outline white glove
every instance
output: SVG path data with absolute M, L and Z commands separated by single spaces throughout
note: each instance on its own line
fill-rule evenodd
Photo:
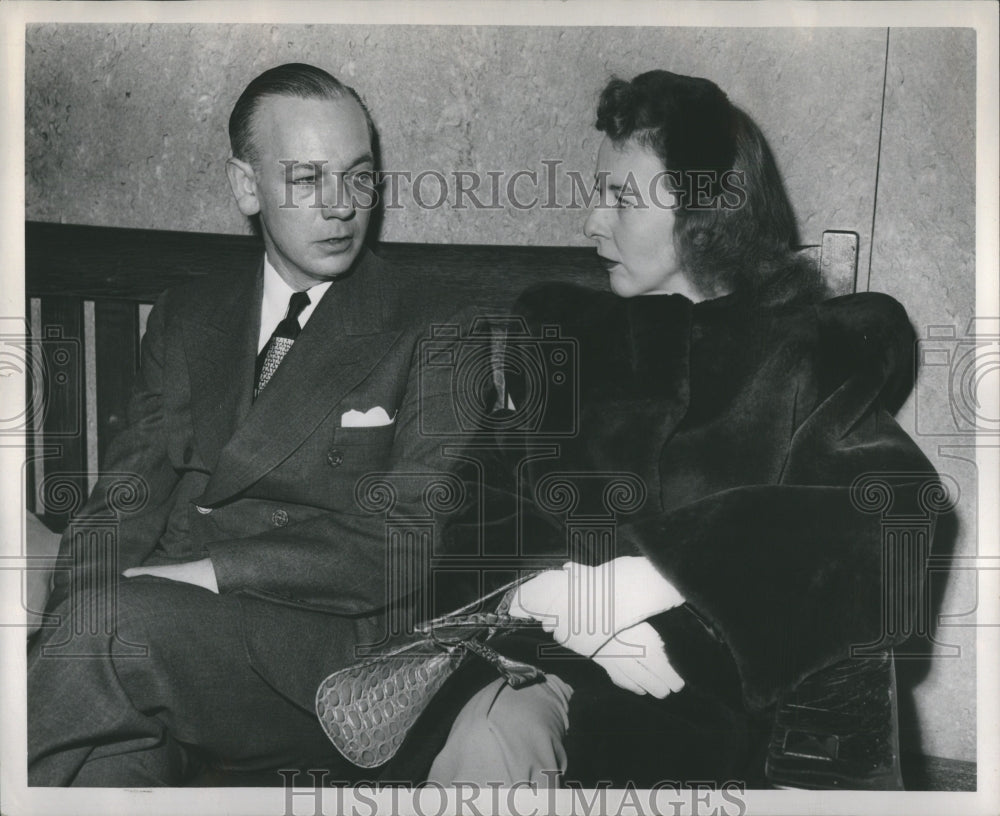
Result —
M 520 585 L 511 605 L 511 614 L 540 621 L 545 631 L 552 633 L 556 642 L 584 656 L 592 656 L 614 635 L 646 619 L 683 603 L 683 597 L 644 557 L 626 556 L 593 567 L 569 561 L 562 569 L 543 572 Z
M 602 667 L 616 685 L 640 695 L 648 693 L 660 699 L 683 688 L 685 682 L 670 664 L 666 656 L 663 643 L 655 629 L 648 622 L 643 622 L 619 633 L 598 650 L 592 659 Z
M 541 572 L 519 585 L 516 589 L 511 601 L 509 611 L 512 616 L 533 619 L 542 623 L 557 616 L 561 608 L 566 608 L 568 604 L 568 575 L 561 569 Z

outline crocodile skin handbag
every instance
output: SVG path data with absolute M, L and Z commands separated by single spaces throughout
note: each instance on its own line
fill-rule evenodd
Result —
M 337 750 L 353 765 L 368 769 L 383 765 L 395 756 L 410 729 L 444 683 L 466 659 L 482 659 L 492 664 L 513 688 L 519 688 L 542 679 L 543 673 L 536 667 L 507 658 L 490 647 L 486 641 L 500 631 L 531 626 L 531 622 L 509 615 L 511 595 L 520 580 L 507 585 L 463 608 L 418 626 L 415 635 L 385 654 L 338 671 L 325 678 L 317 691 L 315 707 L 322 727 Z M 494 612 L 467 612 L 489 598 L 504 593 Z

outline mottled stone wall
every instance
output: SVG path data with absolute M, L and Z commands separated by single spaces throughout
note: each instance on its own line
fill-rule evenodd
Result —
M 923 355 L 915 392 L 898 417 L 919 442 L 939 472 L 952 479 L 959 492 L 956 519 L 939 539 L 942 554 L 951 548 L 957 557 L 976 555 L 977 513 L 974 438 L 958 432 L 953 407 L 970 416 L 977 410 L 962 393 L 976 367 L 967 365 L 970 346 L 962 342 L 976 306 L 975 265 L 976 128 L 975 111 L 975 31 L 968 29 L 892 29 L 889 40 L 885 108 L 878 178 L 878 200 L 874 225 L 870 289 L 890 292 L 904 302 L 923 346 L 948 353 L 949 363 L 941 366 L 942 354 Z M 976 574 L 970 570 L 934 574 L 935 597 L 941 597 L 941 613 L 955 617 L 937 631 L 938 652 L 960 651 L 929 666 L 923 661 L 899 665 L 903 691 L 911 691 L 920 716 L 918 733 L 903 734 L 904 744 L 919 741 L 931 755 L 976 758 L 975 705 L 976 701 L 975 638 Z M 928 339 L 952 332 L 956 340 Z M 978 384 L 985 389 L 997 382 L 988 378 Z
M 372 109 L 381 134 L 385 168 L 412 172 L 465 170 L 545 173 L 544 161 L 560 161 L 559 174 L 573 169 L 590 179 L 599 139 L 592 126 L 597 95 L 612 73 L 627 77 L 655 66 L 710 77 L 760 122 L 773 144 L 798 211 L 805 241 L 815 242 L 825 228 L 854 229 L 867 238 L 870 230 L 885 42 L 885 30 L 665 29 L 129 25 L 111 26 L 45 26 L 29 29 L 27 60 L 29 87 L 27 111 L 28 218 L 48 221 L 217 232 L 243 232 L 244 223 L 232 203 L 221 164 L 227 154 L 226 121 L 234 101 L 249 78 L 272 65 L 295 60 L 315 63 L 357 87 Z M 386 212 L 383 238 L 400 241 L 562 245 L 587 243 L 581 232 L 583 212 L 567 208 L 490 210 L 416 207 L 403 190 L 403 209 Z M 437 197 L 437 186 L 430 177 L 421 188 L 431 202 Z M 517 191 L 522 201 L 530 198 L 531 184 L 522 178 Z M 563 185 L 558 200 L 569 203 L 570 189 Z
M 861 236 L 860 287 L 889 292 L 905 303 L 921 336 L 934 324 L 955 324 L 962 333 L 974 307 L 974 38 L 970 32 L 932 29 L 703 29 L 153 25 L 30 26 L 27 37 L 26 156 L 27 218 L 44 221 L 228 233 L 245 232 L 244 222 L 232 203 L 222 164 L 228 153 L 225 121 L 246 80 L 272 65 L 290 61 L 311 61 L 356 86 L 368 101 L 382 136 L 383 167 L 412 172 L 497 171 L 506 179 L 520 169 L 543 173 L 545 160 L 590 177 L 599 139 L 592 127 L 597 94 L 612 73 L 627 77 L 655 66 L 712 78 L 757 120 L 769 138 L 797 212 L 804 244 L 818 242 L 823 229 L 854 230 Z M 401 208 L 386 212 L 382 237 L 394 241 L 556 245 L 583 244 L 581 211 L 568 208 L 422 209 L 412 204 L 404 185 Z M 915 701 L 917 726 L 903 737 L 932 755 L 971 759 L 975 756 L 975 678 L 971 630 L 949 628 L 941 639 L 962 646 L 962 657 L 903 667 L 904 709 Z M 976 552 L 975 470 L 967 455 L 940 450 L 950 438 L 927 432 L 918 437 L 935 464 L 962 487 L 954 549 L 961 555 Z M 900 418 L 911 430 L 922 431 L 915 408 L 924 409 L 925 429 L 944 428 L 951 418 L 947 390 L 925 389 L 905 407 Z M 947 576 L 942 609 L 957 615 L 973 605 L 972 577 Z M 558 188 L 559 201 L 569 201 L 566 186 Z

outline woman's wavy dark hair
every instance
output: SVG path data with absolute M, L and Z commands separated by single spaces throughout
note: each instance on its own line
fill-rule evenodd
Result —
M 746 113 L 730 103 L 726 95 L 712 81 L 656 70 L 641 74 L 630 81 L 613 78 L 601 93 L 596 125 L 618 148 L 631 140 L 654 151 L 663 163 L 669 188 L 681 194 L 675 216 L 673 242 L 682 267 L 694 286 L 709 298 L 731 291 L 776 303 L 821 296 L 824 292 L 817 267 L 793 249 L 799 240 L 794 214 L 772 154 L 761 131 Z

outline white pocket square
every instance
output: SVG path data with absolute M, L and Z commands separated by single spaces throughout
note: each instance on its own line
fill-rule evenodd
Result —
M 385 409 L 380 406 L 375 406 L 367 411 L 363 412 L 352 409 L 344 413 L 341 418 L 341 427 L 376 427 L 389 425 L 393 423 L 395 418 L 390 418 Z

